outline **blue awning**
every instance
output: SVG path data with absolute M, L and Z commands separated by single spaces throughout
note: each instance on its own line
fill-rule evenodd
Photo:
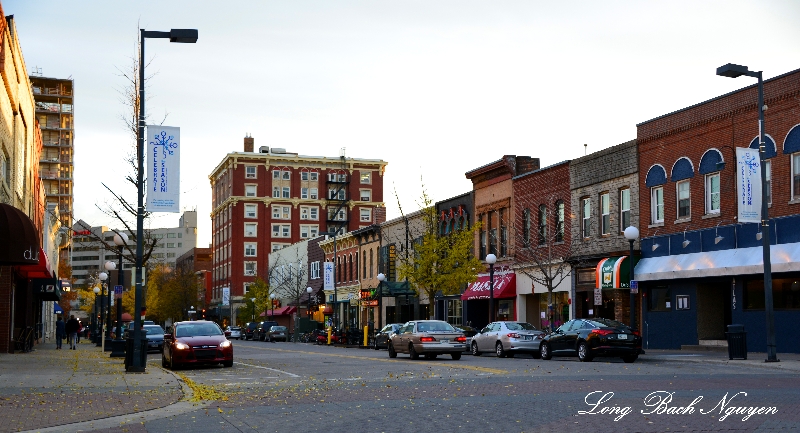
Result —
M 62 314 L 63 312 L 63 310 L 58 303 L 54 303 L 54 314 Z

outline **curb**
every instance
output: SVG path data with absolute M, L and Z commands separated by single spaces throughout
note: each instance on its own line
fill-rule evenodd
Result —
M 663 362 L 675 362 L 722 365 L 741 367 L 750 367 L 770 370 L 784 372 L 800 372 L 800 365 L 794 360 L 790 360 L 782 361 L 777 363 L 757 362 L 753 360 L 738 360 L 716 359 L 710 359 L 706 358 L 701 355 L 687 354 L 683 356 L 656 355 L 650 356 L 640 356 L 639 361 L 643 361 L 648 363 Z

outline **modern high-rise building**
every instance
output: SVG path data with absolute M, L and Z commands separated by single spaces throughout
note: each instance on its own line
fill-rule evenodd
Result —
M 244 152 L 228 153 L 209 176 L 212 189 L 212 249 L 213 253 L 212 286 L 212 306 L 221 301 L 223 287 L 230 287 L 232 301 L 240 300 L 257 276 L 268 279 L 268 253 L 303 240 L 312 239 L 325 232 L 345 233 L 363 227 L 384 222 L 385 210 L 383 191 L 383 175 L 388 162 L 377 159 L 348 158 L 342 153 L 339 157 L 305 156 L 279 148 L 262 146 L 255 152 L 253 137 L 244 138 Z
M 43 148 L 39 160 L 39 172 L 43 185 L 46 203 L 55 203 L 58 209 L 62 228 L 70 228 L 73 224 L 73 193 L 74 127 L 73 117 L 74 113 L 74 84 L 72 79 L 48 78 L 31 74 L 30 79 L 32 92 L 35 102 L 35 115 L 38 120 L 42 135 Z M 65 249 L 63 259 L 68 260 L 68 250 Z

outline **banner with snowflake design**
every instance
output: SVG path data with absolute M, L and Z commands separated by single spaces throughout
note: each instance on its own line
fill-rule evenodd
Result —
M 148 125 L 145 146 L 145 155 L 147 179 L 146 186 L 146 211 L 151 212 L 170 212 L 175 213 L 180 212 L 179 204 L 180 194 L 180 128 L 155 125 Z

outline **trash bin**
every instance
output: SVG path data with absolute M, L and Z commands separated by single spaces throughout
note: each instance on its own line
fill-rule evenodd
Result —
M 127 370 L 133 364 L 134 344 L 134 337 L 130 337 L 126 339 L 125 350 L 125 360 L 124 365 Z M 141 348 L 140 353 L 140 364 L 143 368 L 146 364 L 147 360 L 147 338 L 140 338 L 140 345 Z
M 746 333 L 744 330 L 744 325 L 732 324 L 728 326 L 728 332 L 726 332 L 728 347 L 729 360 L 733 360 L 734 358 L 747 360 L 747 350 Z

